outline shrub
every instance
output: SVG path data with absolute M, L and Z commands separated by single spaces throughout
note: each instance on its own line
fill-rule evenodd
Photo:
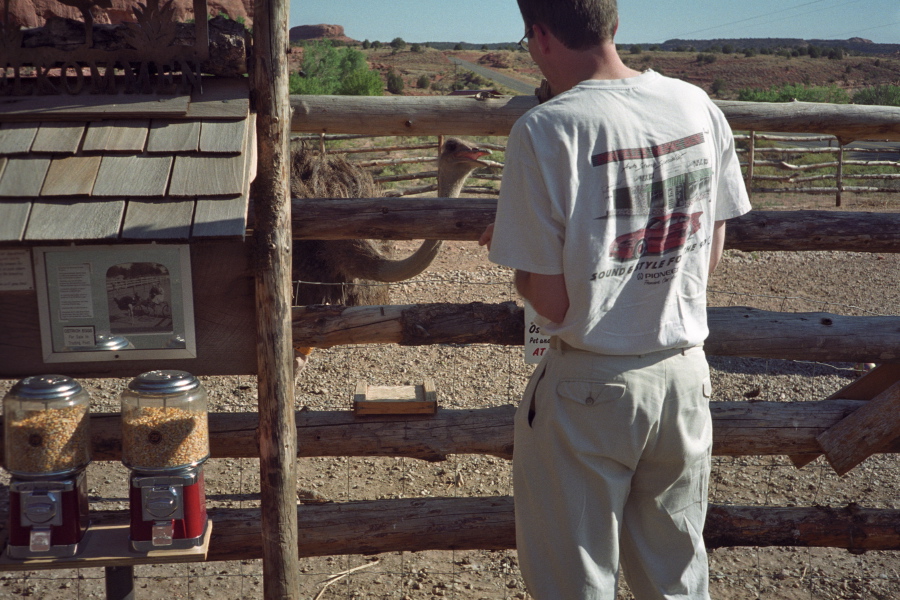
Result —
M 718 96 L 725 90 L 726 86 L 726 81 L 720 78 L 716 78 L 713 82 L 711 86 L 711 90 L 714 95 Z
M 362 42 L 362 48 L 365 49 L 369 49 L 371 46 L 370 40 L 366 39 Z
M 420 44 L 416 43 L 411 45 L 410 50 L 411 52 L 416 53 L 420 53 L 424 52 L 424 47 Z
M 717 58 L 716 54 L 705 53 L 701 53 L 697 55 L 696 61 L 701 64 L 710 64 L 716 62 Z
M 743 89 L 739 91 L 737 100 L 741 101 L 762 102 L 790 102 L 795 100 L 807 102 L 846 104 L 850 101 L 849 93 L 835 85 L 827 86 L 809 86 L 797 84 L 786 84 L 780 87 L 766 90 L 753 88 Z
M 407 47 L 407 43 L 400 37 L 396 37 L 390 42 L 390 46 L 396 50 L 402 50 Z
M 862 89 L 858 90 L 853 96 L 852 100 L 854 104 L 892 106 L 896 106 L 900 107 L 900 86 L 886 84 Z
M 637 44 L 630 46 L 630 53 L 633 54 L 641 54 L 643 50 L 641 46 L 642 45 Z
M 364 55 L 361 51 L 345 47 L 337 48 L 327 41 L 306 44 L 301 69 L 307 76 L 291 75 L 289 79 L 289 93 L 295 94 L 382 95 L 383 83 L 378 73 L 369 69 Z
M 424 75 L 420 75 L 417 81 L 417 87 L 421 89 L 428 89 L 431 85 L 431 80 L 428 75 L 422 74 Z
M 387 74 L 386 78 L 388 91 L 393 94 L 401 94 L 404 89 L 404 83 L 402 77 L 395 71 L 392 68 Z

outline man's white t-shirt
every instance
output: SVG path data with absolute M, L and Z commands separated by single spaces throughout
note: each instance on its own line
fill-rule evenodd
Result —
M 495 228 L 489 258 L 493 262 L 532 273 L 548 275 L 564 274 L 570 306 L 563 324 L 539 320 L 543 334 L 556 335 L 574 347 L 605 354 L 637 354 L 701 344 L 708 335 L 706 316 L 706 283 L 714 222 L 739 216 L 751 210 L 729 126 L 721 112 L 698 87 L 650 71 L 624 80 L 587 80 L 528 112 L 515 123 L 509 138 Z

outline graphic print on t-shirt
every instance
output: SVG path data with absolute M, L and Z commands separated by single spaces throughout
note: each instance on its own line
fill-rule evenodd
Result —
M 619 187 L 613 188 L 606 214 L 597 218 L 618 217 L 627 218 L 632 227 L 639 221 L 633 217 L 647 216 L 640 227 L 617 236 L 608 248 L 608 257 L 620 261 L 631 261 L 646 256 L 662 255 L 681 248 L 702 229 L 703 208 L 710 198 L 712 173 L 708 159 L 689 150 L 706 143 L 704 132 L 649 147 L 619 149 L 591 155 L 591 165 L 597 167 L 617 162 L 620 168 Z M 661 174 L 667 171 L 684 171 L 679 174 L 665 177 Z

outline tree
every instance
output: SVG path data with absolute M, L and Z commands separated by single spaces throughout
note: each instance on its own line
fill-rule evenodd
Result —
M 417 83 L 417 87 L 420 89 L 428 89 L 431 85 L 431 78 L 427 75 L 423 74 L 418 77 Z
M 716 78 L 713 82 L 711 86 L 711 90 L 714 95 L 718 97 L 724 91 L 726 86 L 726 82 L 720 78 Z
M 722 47 L 722 53 L 725 54 L 733 54 L 734 52 L 734 47 L 730 44 L 724 44 Z
M 407 43 L 400 37 L 396 37 L 390 42 L 390 46 L 396 50 L 403 50 L 407 47 Z
M 289 90 L 291 94 L 314 95 L 381 95 L 384 85 L 378 73 L 369 69 L 364 54 L 360 51 L 346 47 L 336 48 L 328 40 L 306 44 L 301 69 L 305 76 L 291 75 L 289 81 Z
M 393 94 L 402 94 L 404 87 L 404 83 L 402 78 L 393 68 L 388 71 L 386 78 L 387 86 L 388 91 Z
M 410 51 L 414 53 L 420 53 L 424 52 L 424 49 L 422 45 L 417 43 L 413 43 L 410 48 Z
M 631 46 L 630 51 L 631 54 L 641 54 L 643 50 L 641 46 L 642 45 L 636 44 Z
M 370 40 L 366 39 L 362 42 L 362 48 L 365 50 L 369 49 L 371 46 Z

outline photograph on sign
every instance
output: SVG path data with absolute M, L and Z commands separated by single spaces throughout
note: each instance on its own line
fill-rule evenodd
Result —
M 43 354 L 45 362 L 69 362 L 119 360 L 140 360 L 156 358 L 196 358 L 189 248 L 185 245 L 133 245 L 37 248 L 34 256 L 40 313 Z

